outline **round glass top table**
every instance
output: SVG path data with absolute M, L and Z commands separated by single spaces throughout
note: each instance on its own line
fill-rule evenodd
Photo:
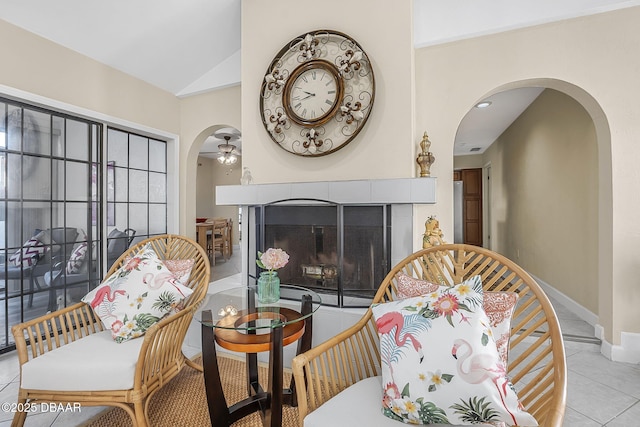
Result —
M 282 404 L 297 405 L 293 380 L 288 388 L 283 389 L 283 347 L 298 340 L 297 355 L 310 349 L 312 336 L 312 316 L 321 305 L 321 296 L 311 290 L 293 285 L 280 285 L 280 300 L 273 303 L 263 304 L 258 301 L 256 285 L 228 288 L 205 296 L 200 312 L 194 317 L 201 323 L 203 364 L 206 390 L 210 416 L 213 426 L 227 426 L 253 412 L 261 411 L 263 425 L 271 427 L 282 426 Z M 217 361 L 215 343 L 226 349 L 246 354 L 247 374 L 247 398 L 227 408 Z M 269 351 L 268 389 L 264 390 L 258 380 L 257 352 Z M 292 308 L 300 305 L 299 311 Z

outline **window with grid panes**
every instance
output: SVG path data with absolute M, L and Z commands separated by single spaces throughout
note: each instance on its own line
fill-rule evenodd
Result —
M 154 235 L 165 234 L 167 230 L 167 169 L 166 142 L 152 138 L 113 128 L 108 128 L 107 135 L 107 169 L 113 169 L 113 182 L 107 182 L 107 219 L 110 232 L 114 227 L 120 230 L 130 229 L 135 231 L 135 242 Z M 112 212 L 114 221 L 109 221 Z
M 37 317 L 79 300 L 88 290 L 96 285 L 101 275 L 100 260 L 100 211 L 94 209 L 101 198 L 101 176 L 96 168 L 101 165 L 101 150 L 102 124 L 6 99 L 0 98 L 0 353 L 12 348 L 13 338 L 10 332 L 12 325 Z M 72 280 L 64 274 L 70 256 L 77 247 L 83 243 L 87 248 L 82 274 Z
M 6 99 L 0 98 L 0 353 L 14 349 L 11 326 L 77 302 L 85 294 L 99 284 L 106 270 L 115 259 L 109 256 L 113 233 L 135 231 L 135 239 L 126 239 L 126 246 L 150 236 L 167 233 L 167 149 L 165 141 L 110 127 L 102 123 Z M 23 251 L 36 236 L 46 241 L 36 245 L 36 252 L 45 250 L 30 260 L 20 258 L 16 264 L 15 254 Z M 84 260 L 77 271 L 68 272 L 69 256 L 84 244 L 87 249 Z M 103 159 L 103 134 L 105 127 L 107 160 Z

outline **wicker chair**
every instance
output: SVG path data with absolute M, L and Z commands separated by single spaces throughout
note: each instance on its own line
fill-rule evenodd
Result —
M 392 269 L 382 283 L 374 298 L 375 303 L 393 300 L 396 294 L 396 274 L 400 272 L 435 283 L 453 285 L 479 273 L 485 290 L 517 292 L 519 297 L 512 323 L 508 371 L 509 376 L 525 408 L 534 416 L 541 426 L 561 426 L 566 404 L 566 363 L 564 345 L 557 317 L 546 295 L 536 282 L 521 268 L 508 259 L 487 249 L 461 244 L 447 244 L 424 249 L 409 256 Z M 292 366 L 297 392 L 301 426 L 306 416 L 334 396 L 361 380 L 381 374 L 378 335 L 370 308 L 364 316 L 353 326 L 327 341 L 294 358 Z M 331 425 L 340 425 L 339 420 Z
M 160 259 L 192 259 L 196 260 L 187 285 L 195 291 L 184 301 L 184 309 L 163 319 L 148 329 L 143 337 L 132 341 L 141 348 L 130 356 L 135 363 L 132 389 L 95 391 L 89 390 L 68 390 L 62 391 L 19 388 L 18 408 L 23 408 L 25 402 L 79 403 L 88 406 L 106 405 L 119 407 L 125 410 L 131 418 L 134 426 L 148 426 L 148 404 L 150 399 L 161 387 L 178 374 L 185 364 L 202 372 L 202 367 L 187 359 L 182 352 L 182 344 L 194 314 L 207 292 L 210 276 L 210 267 L 205 250 L 193 240 L 178 235 L 160 235 L 141 241 L 119 257 L 109 270 L 107 277 L 121 267 L 128 255 L 135 253 L 145 244 L 150 242 Z M 89 305 L 81 302 L 30 321 L 14 326 L 12 330 L 15 339 L 21 370 L 21 384 L 22 386 L 22 366 L 40 356 L 55 358 L 55 351 L 86 338 L 105 330 L 101 321 L 97 318 Z M 17 412 L 11 426 L 23 426 L 26 412 Z M 104 356 L 100 354 L 88 359 L 86 363 L 105 364 Z M 119 346 L 124 345 L 107 340 L 107 345 Z M 118 352 L 117 347 L 110 347 L 111 351 Z M 99 365 L 95 369 L 108 369 Z

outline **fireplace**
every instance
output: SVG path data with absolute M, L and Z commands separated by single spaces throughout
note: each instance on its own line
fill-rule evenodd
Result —
M 436 204 L 436 177 L 424 177 L 338 181 L 295 182 L 216 186 L 216 205 L 238 205 L 242 210 L 241 232 L 242 272 L 241 277 L 244 284 L 254 282 L 257 272 L 255 261 L 257 251 L 280 246 L 291 255 L 290 265 L 279 271 L 287 277 L 284 283 L 296 283 L 316 289 L 322 296 L 324 304 L 343 307 L 367 307 L 373 294 L 389 269 L 414 251 L 417 244 L 421 245 L 426 213 L 420 213 L 422 206 Z M 285 217 L 275 214 L 284 208 L 302 207 L 286 213 Z M 298 247 L 304 241 L 305 255 L 298 260 Z M 328 249 L 330 244 L 335 244 L 335 251 Z
M 391 205 L 380 204 L 366 205 L 348 205 L 314 201 L 289 201 L 254 207 L 255 241 L 254 261 L 258 251 L 263 251 L 271 247 L 284 249 L 290 256 L 289 264 L 278 271 L 282 283 L 297 285 L 312 289 L 322 295 L 323 304 L 344 307 L 367 307 L 381 282 L 390 269 Z

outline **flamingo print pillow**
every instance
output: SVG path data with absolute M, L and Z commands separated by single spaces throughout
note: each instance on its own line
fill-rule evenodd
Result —
M 444 424 L 465 425 L 485 423 L 525 426 L 538 426 L 536 419 L 524 410 L 506 374 L 506 368 L 499 355 L 490 327 L 490 321 L 483 308 L 483 292 L 480 276 L 475 276 L 462 283 L 451 287 L 441 286 L 435 291 L 425 295 L 373 305 L 372 309 L 380 340 L 383 391 L 382 412 L 387 417 L 411 424 Z
M 107 328 L 111 329 L 114 340 L 119 343 L 142 336 L 146 330 L 181 303 L 183 299 L 189 296 L 193 290 L 183 285 L 180 281 L 157 256 L 156 252 L 151 247 L 145 247 L 133 257 L 128 260 L 115 272 L 100 285 L 83 297 L 82 301 L 90 305 Z
M 489 319 L 493 336 L 496 341 L 498 351 L 503 363 L 507 365 L 510 340 L 511 321 L 518 298 L 518 294 L 514 292 L 485 291 L 483 299 L 483 307 Z M 423 295 L 436 291 L 441 286 L 409 276 L 403 273 L 396 274 L 397 284 L 397 298 L 402 299 Z

